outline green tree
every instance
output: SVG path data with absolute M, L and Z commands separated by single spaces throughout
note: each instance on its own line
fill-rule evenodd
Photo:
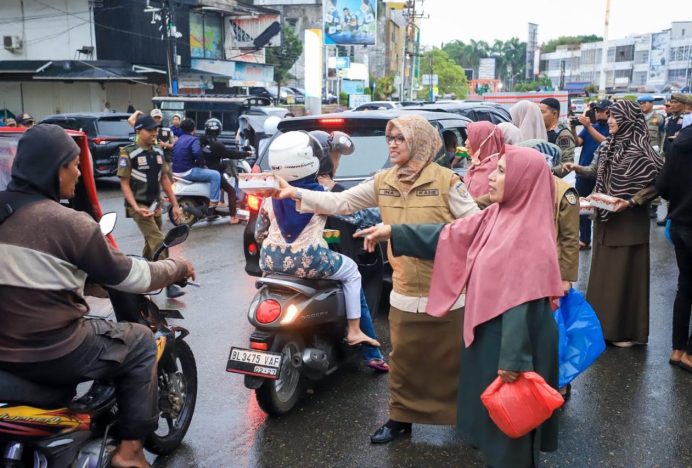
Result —
M 265 57 L 266 64 L 273 65 L 274 69 L 274 80 L 277 84 L 277 97 L 280 99 L 281 86 L 291 79 L 296 78 L 289 72 L 303 51 L 303 46 L 300 39 L 291 26 L 283 25 L 283 33 L 282 46 L 266 48 Z
M 440 95 L 449 94 L 453 94 L 460 99 L 464 98 L 468 92 L 468 83 L 463 68 L 453 61 L 446 52 L 440 49 L 435 48 L 425 53 L 421 60 L 421 74 L 430 74 L 432 62 L 432 74 L 438 75 L 438 90 Z M 430 92 L 430 86 L 424 86 L 418 93 L 418 99 L 428 99 Z
M 393 76 L 387 75 L 375 81 L 375 91 L 374 100 L 389 100 L 396 90 L 394 86 L 394 80 Z
M 521 92 L 534 91 L 542 89 L 552 89 L 552 82 L 548 76 L 542 73 L 535 81 L 519 83 L 515 86 L 515 90 Z
M 591 34 L 592 35 L 565 36 L 561 36 L 556 39 L 553 39 L 541 45 L 541 53 L 547 53 L 554 52 L 558 46 L 565 45 L 576 45 L 581 43 L 590 42 L 598 42 L 603 40 L 602 37 Z

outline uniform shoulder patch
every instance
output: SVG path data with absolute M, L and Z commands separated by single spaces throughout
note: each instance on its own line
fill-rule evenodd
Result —
M 461 197 L 465 197 L 468 195 L 468 191 L 465 185 L 461 180 L 454 185 L 453 190 L 455 190 Z
M 578 201 L 578 197 L 574 191 L 572 190 L 568 190 L 564 195 L 566 199 L 570 205 L 576 205 Z
M 125 156 L 120 156 L 118 162 L 118 167 L 123 168 L 124 168 L 128 167 L 129 163 L 129 157 Z

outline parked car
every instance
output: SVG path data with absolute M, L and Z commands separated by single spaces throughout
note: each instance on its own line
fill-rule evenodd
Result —
M 127 121 L 129 114 L 124 113 L 86 112 L 84 113 L 68 113 L 51 115 L 42 119 L 40 123 L 47 123 L 54 124 L 69 130 L 82 131 L 87 135 L 89 146 L 93 161 L 93 171 L 95 177 L 115 176 L 117 169 L 117 164 L 120 148 L 133 143 L 135 135 L 134 130 Z
M 511 122 L 511 116 L 508 110 L 501 105 L 496 103 L 485 101 L 458 101 L 451 103 L 427 103 L 416 106 L 405 106 L 401 109 L 410 110 L 422 110 L 453 113 L 461 115 L 473 121 L 489 121 L 495 124 L 506 122 Z
M 361 111 L 382 110 L 395 109 L 401 107 L 401 103 L 397 101 L 370 101 L 354 108 L 353 111 Z
M 466 140 L 466 127 L 471 121 L 467 118 L 452 113 L 417 111 L 395 110 L 361 112 L 353 111 L 292 118 L 281 121 L 278 126 L 278 131 L 271 138 L 275 138 L 281 133 L 300 130 L 308 131 L 319 130 L 330 132 L 338 130 L 349 134 L 356 146 L 353 154 L 342 157 L 335 180 L 348 188 L 353 186 L 371 177 L 378 171 L 391 166 L 385 136 L 385 127 L 389 120 L 413 112 L 425 118 L 442 133 L 446 130 L 455 132 L 459 141 Z M 258 212 L 262 202 L 260 198 L 250 195 L 248 201 L 250 217 L 244 231 L 243 248 L 246 261 L 245 271 L 251 276 L 262 276 L 258 263 L 260 246 L 255 242 L 255 226 Z M 375 306 L 391 284 L 391 270 L 387 264 L 384 273 L 379 273 L 379 277 L 364 281 L 370 306 Z M 269 171 L 268 160 L 268 150 L 271 140 L 268 145 L 263 145 L 252 172 L 262 172 Z M 350 239 L 354 231 L 348 231 L 350 225 L 342 221 L 329 219 L 342 231 L 341 239 Z
M 572 113 L 577 114 L 581 114 L 584 112 L 585 108 L 585 99 L 583 98 L 572 98 L 571 101 L 571 109 Z

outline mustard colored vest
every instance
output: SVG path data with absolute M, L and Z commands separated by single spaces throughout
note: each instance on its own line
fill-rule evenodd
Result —
M 458 177 L 454 172 L 435 163 L 432 163 L 425 167 L 406 196 L 400 190 L 400 185 L 396 175 L 396 166 L 375 175 L 375 191 L 383 222 L 387 224 L 413 224 L 430 223 L 447 224 L 455 219 L 449 208 L 449 191 L 453 179 Z M 389 261 L 393 270 L 393 290 L 402 295 L 414 297 L 424 297 L 428 295 L 432 272 L 433 262 L 405 256 L 393 257 L 390 244 L 388 250 Z

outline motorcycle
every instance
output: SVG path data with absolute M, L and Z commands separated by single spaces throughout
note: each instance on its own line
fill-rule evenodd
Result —
M 211 221 L 220 217 L 230 215 L 226 208 L 209 208 L 210 183 L 206 182 L 193 182 L 174 175 L 173 191 L 183 212 L 181 222 L 176 222 L 172 207 L 168 206 L 168 215 L 171 222 L 175 225 L 184 225 L 191 226 L 201 220 Z M 229 185 L 235 189 L 240 206 L 235 214 L 244 222 L 249 218 L 249 212 L 246 208 L 246 202 L 242 193 L 237 188 L 236 179 L 238 173 L 251 173 L 251 168 L 248 162 L 244 160 L 234 160 L 226 158 L 220 160 L 223 168 L 222 177 Z
M 96 468 L 110 466 L 110 460 L 117 443 L 110 434 L 112 426 L 119 419 L 114 387 L 107 382 L 95 382 L 85 395 L 75 400 L 76 387 L 57 388 L 36 384 L 0 370 L 0 466 L 4 468 L 30 466 L 35 468 L 56 467 Z M 194 355 L 184 339 L 189 333 L 185 328 L 169 325 L 166 319 L 183 319 L 182 315 L 178 310 L 160 309 L 147 295 L 122 292 L 106 288 L 117 320 L 141 323 L 149 327 L 155 335 L 160 417 L 166 422 L 145 439 L 144 448 L 157 455 L 167 455 L 179 446 L 190 425 L 195 407 L 197 392 L 197 373 Z M 172 229 L 154 255 L 156 260 L 163 250 L 186 241 L 190 227 L 180 226 Z M 109 233 L 106 223 L 114 224 L 115 213 L 104 215 L 101 222 L 102 232 Z
M 249 338 L 249 348 L 232 346 L 227 363 L 227 372 L 243 374 L 245 387 L 254 391 L 260 408 L 268 414 L 275 416 L 287 413 L 295 406 L 308 382 L 321 380 L 347 364 L 357 362 L 360 357 L 360 350 L 346 344 L 344 339 L 346 328 L 346 316 L 344 296 L 341 281 L 321 279 L 305 279 L 279 274 L 271 274 L 257 279 L 255 284 L 258 290 L 249 307 L 248 320 L 255 328 Z M 371 290 L 365 286 L 371 278 L 382 278 L 384 267 L 384 255 L 379 246 L 374 253 L 369 253 L 363 248 L 362 240 L 352 239 L 348 224 L 330 220 L 331 227 L 341 227 L 336 230 L 325 230 L 325 238 L 332 248 L 353 258 L 357 263 L 362 276 L 366 298 Z M 372 311 L 379 304 L 381 287 L 374 298 L 371 294 L 368 301 Z M 341 235 L 342 231 L 350 234 Z

